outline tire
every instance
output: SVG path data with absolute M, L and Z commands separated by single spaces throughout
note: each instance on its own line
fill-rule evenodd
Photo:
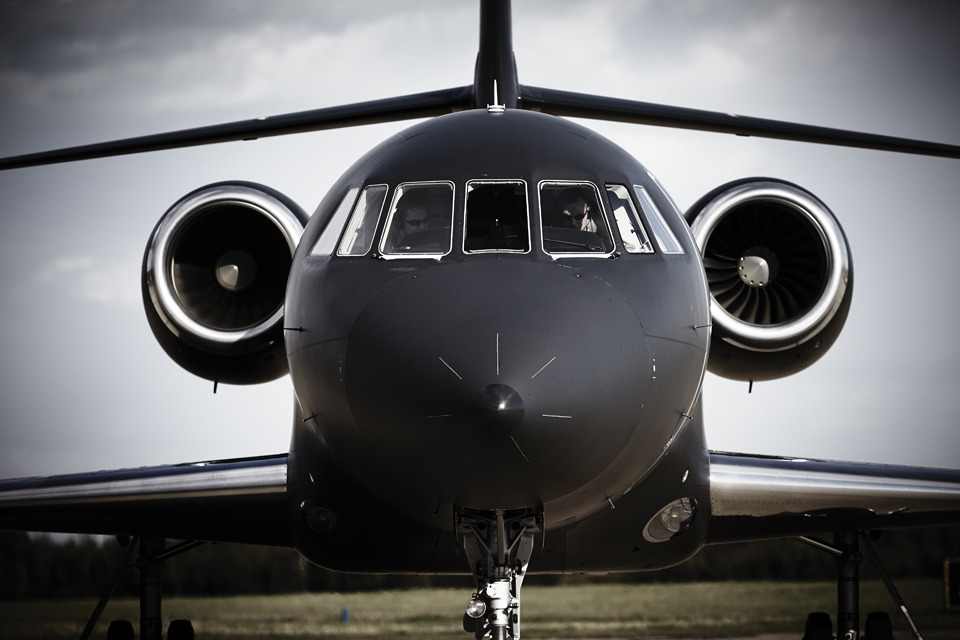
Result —
M 865 630 L 863 640 L 893 640 L 892 622 L 888 614 L 884 612 L 872 612 L 868 614 L 865 625 Z
M 107 640 L 135 640 L 135 635 L 133 626 L 131 622 L 127 620 L 115 620 L 110 622 L 107 633 Z
M 833 629 L 831 620 L 829 614 L 824 612 L 815 612 L 809 614 L 806 621 L 803 640 L 833 640 Z
M 477 619 L 471 618 L 468 614 L 464 613 L 462 622 L 464 631 L 471 633 L 475 633 L 477 623 Z
M 167 640 L 195 640 L 194 630 L 192 624 L 189 620 L 179 619 L 170 622 L 167 633 Z

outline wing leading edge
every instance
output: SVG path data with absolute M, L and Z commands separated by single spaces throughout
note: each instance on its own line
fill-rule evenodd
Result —
M 286 524 L 287 502 L 287 454 L 272 456 L 98 472 L 0 481 L 0 529 L 117 535 L 151 535 L 177 539 L 232 542 L 278 546 L 292 546 Z
M 813 535 L 841 531 L 960 524 L 960 471 L 883 465 L 758 456 L 710 452 L 710 483 L 712 518 L 707 544 L 712 544 Z

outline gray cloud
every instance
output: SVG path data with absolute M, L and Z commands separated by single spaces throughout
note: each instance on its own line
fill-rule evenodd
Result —
M 291 398 L 288 379 L 254 388 L 212 387 L 177 368 L 155 343 L 133 292 L 146 239 L 165 208 L 197 186 L 224 179 L 252 180 L 278 188 L 311 211 L 335 179 L 357 158 L 405 123 L 0 173 L 0 374 L 0 477 L 176 462 L 282 451 L 288 446 Z M 960 237 L 960 192 L 956 162 L 610 123 L 584 123 L 620 144 L 655 172 L 683 209 L 717 184 L 749 175 L 771 175 L 801 183 L 826 201 L 839 217 L 852 244 L 856 274 L 854 302 L 847 327 L 831 353 L 813 368 L 784 381 L 759 384 L 749 396 L 744 385 L 708 376 L 705 392 L 709 443 L 713 448 L 907 464 L 959 465 L 960 347 L 952 319 L 957 317 L 955 238 Z M 477 3 L 309 2 L 7 2 L 0 4 L 0 152 L 5 155 L 471 83 L 477 43 Z M 960 46 L 953 33 L 960 9 L 953 3 L 837 2 L 514 2 L 514 38 L 521 83 L 960 143 Z

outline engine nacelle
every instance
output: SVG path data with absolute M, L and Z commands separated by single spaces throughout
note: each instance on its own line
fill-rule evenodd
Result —
M 706 194 L 684 214 L 700 247 L 710 289 L 713 339 L 707 370 L 734 380 L 755 381 L 777 379 L 801 371 L 823 356 L 836 339 L 845 322 L 852 296 L 853 282 L 852 260 L 844 231 L 826 205 L 809 192 L 793 184 L 769 178 L 749 178 L 728 183 Z
M 172 206 L 158 222 L 146 247 L 142 273 L 142 288 L 145 310 L 153 333 L 167 354 L 189 372 L 210 380 L 233 384 L 254 384 L 277 379 L 288 372 L 283 335 L 283 301 L 292 258 L 308 218 L 304 211 L 284 195 L 261 185 L 240 182 L 210 184 L 188 194 Z

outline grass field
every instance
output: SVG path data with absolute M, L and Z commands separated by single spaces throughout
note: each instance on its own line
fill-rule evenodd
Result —
M 522 635 L 527 638 L 685 636 L 720 636 L 794 631 L 800 638 L 807 612 L 818 610 L 827 611 L 835 618 L 835 583 L 719 582 L 674 584 L 591 584 L 571 586 L 523 588 Z M 460 629 L 463 606 L 470 594 L 463 590 L 426 589 L 345 594 L 333 593 L 213 598 L 167 598 L 162 602 L 165 625 L 174 618 L 192 619 L 198 639 L 295 639 L 322 636 L 343 636 L 353 639 L 413 636 L 434 640 L 470 638 Z M 0 602 L 0 638 L 34 639 L 78 638 L 95 603 L 91 600 Z M 936 580 L 899 580 L 898 587 L 922 630 L 956 630 L 960 639 L 960 614 L 943 611 L 942 584 Z M 891 613 L 898 639 L 910 636 L 881 583 L 864 581 L 861 586 L 861 620 L 868 611 L 881 610 Z M 109 619 L 130 619 L 137 628 L 138 601 L 120 598 L 110 602 L 93 638 L 105 638 Z M 341 608 L 349 609 L 349 623 L 341 623 Z

